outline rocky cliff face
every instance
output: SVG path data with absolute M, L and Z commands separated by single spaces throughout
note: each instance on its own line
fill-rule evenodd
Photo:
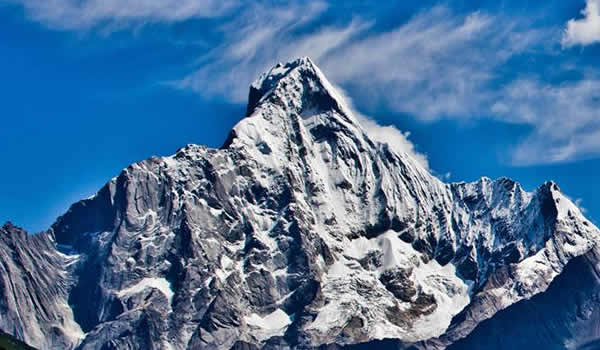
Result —
M 473 183 L 444 184 L 408 155 L 372 140 L 318 68 L 307 57 L 272 68 L 251 86 L 247 116 L 236 125 L 221 150 L 188 144 L 171 157 L 153 158 L 130 166 L 106 184 L 95 196 L 75 204 L 46 232 L 32 237 L 9 225 L 0 236 L 0 266 L 9 272 L 0 275 L 7 306 L 0 303 L 0 327 L 39 348 L 116 349 L 308 349 L 330 344 L 340 347 L 381 341 L 394 348 L 442 349 L 464 339 L 478 344 L 477 334 L 486 334 L 486 324 L 542 294 L 564 270 L 582 259 L 596 259 L 592 252 L 600 236 L 597 230 L 551 181 L 529 194 L 510 179 L 483 179 Z
M 0 329 L 28 343 L 40 348 L 65 348 L 79 342 L 83 336 L 79 326 L 74 322 L 72 311 L 67 301 L 69 291 L 72 286 L 72 278 L 69 273 L 78 259 L 76 254 L 69 256 L 59 252 L 51 234 L 46 233 L 30 236 L 23 230 L 8 223 L 0 228 L 0 296 Z

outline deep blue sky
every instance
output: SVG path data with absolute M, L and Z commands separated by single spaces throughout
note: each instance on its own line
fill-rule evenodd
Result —
M 600 167 L 600 120 L 596 115 L 598 105 L 600 34 L 589 30 L 597 17 L 581 15 L 586 1 L 552 1 L 534 5 L 518 1 L 492 1 L 420 2 L 418 6 L 381 1 L 376 8 L 367 2 L 296 2 L 260 1 L 250 6 L 233 0 L 224 5 L 206 0 L 206 5 L 182 7 L 197 0 L 164 0 L 164 7 L 145 8 L 144 2 L 134 2 L 123 12 L 119 1 L 83 0 L 81 7 L 73 8 L 71 1 L 55 1 L 55 8 L 42 7 L 34 0 L 0 0 L 0 87 L 2 124 L 0 142 L 0 222 L 9 220 L 32 231 L 44 230 L 73 202 L 91 195 L 128 164 L 156 155 L 169 155 L 188 142 L 219 147 L 232 126 L 242 117 L 247 86 L 257 74 L 278 61 L 311 55 L 330 79 L 344 89 L 357 110 L 380 123 L 408 131 L 417 151 L 426 155 L 433 172 L 452 181 L 472 181 L 481 176 L 514 178 L 530 190 L 550 179 L 557 181 L 566 194 L 579 201 L 593 221 L 600 209 L 600 190 L 596 184 L 596 173 Z M 578 25 L 568 31 L 567 21 L 576 19 Z

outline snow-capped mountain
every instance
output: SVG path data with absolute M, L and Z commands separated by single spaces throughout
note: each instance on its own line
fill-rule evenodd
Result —
M 521 327 L 514 334 L 544 326 L 540 323 L 523 326 L 512 320 L 530 308 L 564 302 L 553 317 L 566 327 L 557 343 L 569 348 L 595 341 L 597 276 L 579 298 L 564 300 L 554 286 L 577 278 L 578 274 L 598 276 L 596 247 L 600 232 L 551 181 L 528 193 L 512 180 L 483 178 L 475 183 L 443 183 L 409 155 L 373 140 L 318 68 L 307 57 L 273 67 L 250 86 L 247 116 L 236 125 L 221 150 L 189 144 L 170 157 L 155 157 L 129 166 L 90 198 L 74 204 L 47 232 L 32 236 L 9 224 L 0 231 L 0 292 L 0 329 L 42 349 L 309 349 L 327 345 L 352 348 L 355 344 L 423 349 L 476 349 L 499 328 Z M 588 305 L 589 322 L 564 321 L 577 314 L 581 303 Z

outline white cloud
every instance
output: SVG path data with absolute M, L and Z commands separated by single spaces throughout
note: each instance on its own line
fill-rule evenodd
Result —
M 577 198 L 574 202 L 574 203 L 580 210 L 583 214 L 586 214 L 587 210 L 586 208 L 582 206 L 583 200 L 582 198 Z
M 587 157 L 600 155 L 600 120 L 597 115 L 600 108 L 600 81 L 593 77 L 557 85 L 546 84 L 534 79 L 525 79 L 515 81 L 502 90 L 502 96 L 492 107 L 495 117 L 507 122 L 530 125 L 534 131 L 521 143 L 517 146 L 513 154 L 513 162 L 518 165 L 526 165 L 546 163 L 555 163 L 575 160 Z
M 569 47 L 577 45 L 581 45 L 584 46 L 600 42 L 600 0 L 586 0 L 586 7 L 582 12 L 583 18 L 579 19 L 572 19 L 568 21 L 562 37 L 562 43 L 564 47 Z
M 468 15 L 455 15 L 448 8 L 440 6 L 419 14 L 404 24 L 389 32 L 371 35 L 361 40 L 353 42 L 326 59 L 322 64 L 335 82 L 357 88 L 372 101 L 383 102 L 395 110 L 413 115 L 424 120 L 433 120 L 443 118 L 473 118 L 486 109 L 496 96 L 495 90 L 490 87 L 491 82 L 499 76 L 497 70 L 511 58 L 526 51 L 541 35 L 540 31 L 520 30 L 513 21 L 476 12 Z
M 390 148 L 396 152 L 408 154 L 413 159 L 426 169 L 430 170 L 427 156 L 423 153 L 417 151 L 415 144 L 409 140 L 410 132 L 403 132 L 393 125 L 381 125 L 371 118 L 359 112 L 355 107 L 351 99 L 341 87 L 335 86 L 338 96 L 343 99 L 342 103 L 348 108 L 357 119 L 360 124 L 372 141 L 387 144 Z
M 410 132 L 403 132 L 394 126 L 392 125 L 380 125 L 372 119 L 367 118 L 359 118 L 359 121 L 371 139 L 377 142 L 384 143 L 397 152 L 406 153 L 422 165 L 425 169 L 429 169 L 429 163 L 426 155 L 417 151 L 413 142 L 409 140 Z
M 13 3 L 20 4 L 25 8 L 26 12 L 32 19 L 43 23 L 52 28 L 64 30 L 86 30 L 101 26 L 127 26 L 133 24 L 141 24 L 151 22 L 176 22 L 196 18 L 219 17 L 239 5 L 238 0 L 129 0 L 125 1 L 119 0 L 7 0 Z

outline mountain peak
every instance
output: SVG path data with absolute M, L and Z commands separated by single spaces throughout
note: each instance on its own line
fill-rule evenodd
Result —
M 249 98 L 246 117 L 235 126 L 223 147 L 228 148 L 238 140 L 240 145 L 253 147 L 257 144 L 262 154 L 270 154 L 272 150 L 285 148 L 288 140 L 308 140 L 299 129 L 300 124 L 308 135 L 313 135 L 308 139 L 317 138 L 320 131 L 326 130 L 333 131 L 330 136 L 345 134 L 359 143 L 366 142 L 370 143 L 360 124 L 346 105 L 343 97 L 334 87 L 309 57 L 302 57 L 286 63 L 278 63 L 258 78 L 250 87 Z
M 312 60 L 308 57 L 302 57 L 285 63 L 281 62 L 278 63 L 264 73 L 251 84 L 251 88 L 265 92 L 271 89 L 277 82 L 291 71 L 295 69 L 298 69 L 310 71 L 314 71 L 318 69 Z
M 250 85 L 248 107 L 248 111 L 258 103 L 262 97 L 275 87 L 279 81 L 287 76 L 291 71 L 296 70 L 315 72 L 316 67 L 310 58 L 306 57 L 302 57 L 292 61 L 285 63 L 280 62 L 264 73 Z
M 259 104 L 270 97 L 273 96 L 285 99 L 287 103 L 287 107 L 307 107 L 307 102 L 322 110 L 328 110 L 333 109 L 344 115 L 350 114 L 344 105 L 343 98 L 336 90 L 313 61 L 307 57 L 302 57 L 285 63 L 278 63 L 253 82 L 250 87 L 247 111 L 247 116 L 251 115 Z
M 27 234 L 25 230 L 20 227 L 15 225 L 12 222 L 8 221 L 0 227 L 0 233 L 3 232 L 11 236 L 17 235 L 21 238 L 23 238 L 27 236 Z

